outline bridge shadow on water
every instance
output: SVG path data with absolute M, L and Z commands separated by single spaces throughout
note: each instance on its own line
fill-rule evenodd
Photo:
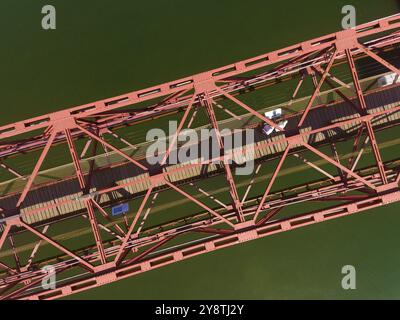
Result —
M 389 70 L 370 58 L 364 58 L 356 61 L 357 68 L 362 78 L 367 78 L 384 72 L 388 72 Z M 388 52 L 378 52 L 379 56 L 386 60 L 398 68 L 400 67 L 400 47 L 395 49 Z M 400 13 L 400 0 L 395 0 L 396 5 Z M 375 65 L 375 67 L 372 66 Z
M 388 69 L 376 61 L 371 58 L 367 57 L 368 58 L 363 58 L 357 61 L 356 60 L 356 65 L 359 72 L 361 78 L 365 78 L 370 77 L 390 71 Z M 379 56 L 391 64 L 398 68 L 400 67 L 400 48 L 396 48 L 388 52 L 377 52 Z M 399 1 L 399 7 L 400 5 L 400 0 Z

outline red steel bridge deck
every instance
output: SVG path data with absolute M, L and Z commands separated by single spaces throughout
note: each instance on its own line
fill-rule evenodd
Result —
M 86 212 L 85 200 L 80 200 L 83 194 L 76 176 L 67 179 L 32 188 L 19 212 L 15 210 L 21 191 L 0 199 L 0 206 L 5 212 L 3 219 L 8 217 L 6 213 L 19 215 L 25 222 L 39 226 L 58 219 L 63 215 L 68 216 Z M 123 183 L 130 184 L 121 190 L 111 198 L 106 193 L 96 198 L 97 203 L 105 207 L 115 203 L 128 200 L 141 195 L 150 188 L 150 175 L 137 168 L 132 168 L 132 164 L 126 163 L 116 164 L 101 170 L 94 170 L 91 177 L 91 194 L 106 188 L 113 188 Z M 346 102 L 340 102 L 330 106 L 329 113 L 324 106 L 313 108 L 304 124 L 303 132 L 317 128 L 321 124 L 330 125 L 341 120 L 356 119 L 359 115 L 356 110 Z M 208 165 L 205 172 L 201 166 L 187 167 L 183 164 L 180 165 L 167 165 L 162 171 L 168 174 L 168 180 L 175 183 L 184 183 L 189 180 L 205 178 L 212 173 L 224 173 L 217 165 Z M 373 114 L 390 108 L 400 101 L 400 87 L 391 86 L 366 95 L 366 101 L 369 113 Z M 276 131 L 266 138 L 260 129 L 256 130 L 254 158 L 266 161 L 282 153 L 287 145 L 285 141 L 274 144 L 270 147 L 264 145 L 284 136 Z M 331 131 L 328 136 L 322 132 L 315 135 L 305 136 L 304 141 L 312 145 L 327 141 L 331 142 L 357 135 L 362 125 L 358 122 L 346 124 L 340 131 Z M 372 126 L 382 128 L 393 126 L 399 123 L 400 111 L 374 118 L 371 122 Z M 286 131 L 294 131 L 301 115 L 297 114 L 284 117 L 288 120 Z M 145 166 L 146 162 L 139 157 L 134 158 Z M 352 102 L 355 106 L 358 102 L 353 98 Z M 84 174 L 85 179 L 88 180 L 88 174 Z M 161 182 L 158 187 L 166 186 Z
M 400 76 L 398 68 L 380 56 L 380 52 L 390 52 L 400 44 L 400 15 L 395 15 L 338 32 L 216 69 L 150 88 L 83 105 L 0 127 L 0 159 L 9 159 L 34 150 L 42 151 L 22 189 L 14 194 L 6 195 L 0 199 L 2 233 L 0 239 L 0 249 L 4 250 L 8 242 L 14 253 L 15 265 L 0 261 L 0 267 L 4 270 L 0 281 L 1 299 L 53 299 L 108 283 L 204 253 L 269 235 L 359 212 L 400 200 L 399 184 L 400 178 L 397 160 L 383 161 L 376 135 L 377 131 L 397 126 L 400 111 L 398 86 L 394 85 L 367 93 L 363 91 L 355 61 L 361 57 L 368 57 Z M 266 163 L 277 160 L 277 165 L 270 178 L 265 180 L 265 190 L 260 196 L 243 201 L 239 198 L 232 165 L 227 162 L 235 155 L 225 151 L 222 136 L 217 133 L 221 152 L 218 169 L 225 177 L 232 203 L 219 207 L 210 207 L 184 190 L 179 180 L 201 176 L 200 167 L 207 163 L 185 163 L 169 169 L 168 159 L 175 146 L 178 135 L 186 127 L 191 115 L 198 109 L 203 109 L 213 127 L 219 133 L 220 129 L 214 108 L 219 99 L 228 100 L 280 132 L 268 139 L 260 136 L 256 146 L 257 158 L 264 158 Z M 288 116 L 289 124 L 284 129 L 241 100 L 236 93 L 299 73 L 314 78 L 315 89 L 305 107 L 295 115 Z M 145 161 L 133 158 L 108 141 L 103 134 L 126 124 L 134 128 L 136 123 L 147 120 L 150 126 L 157 118 L 176 111 L 182 114 L 177 130 L 163 158 L 161 170 L 154 171 Z M 304 159 L 309 165 L 326 176 L 323 180 L 310 184 L 287 197 L 283 191 L 274 195 L 271 191 L 288 156 L 302 157 L 298 153 L 300 149 L 309 151 L 339 170 L 335 177 L 319 166 Z M 172 221 L 160 229 L 142 231 L 139 225 L 143 221 L 146 209 L 161 186 L 166 187 L 197 205 L 200 211 L 192 213 L 197 217 L 182 224 Z M 45 274 L 38 268 L 44 261 L 21 262 L 18 257 L 18 247 L 12 238 L 22 233 L 29 233 L 59 250 L 64 255 L 53 263 L 58 275 L 73 269 L 76 275 L 59 283 L 56 289 L 44 289 L 39 286 Z M 50 236 L 41 227 L 49 218 L 54 224 L 66 214 L 86 213 L 95 244 L 84 250 L 71 250 Z M 106 209 L 110 194 L 123 189 L 131 195 L 139 194 L 140 205 L 125 228 L 115 224 L 114 239 L 103 242 L 99 220 L 113 221 Z M 51 147 L 57 144 L 67 144 L 76 175 L 53 185 L 34 187 L 34 183 Z M 82 138 L 96 141 L 126 160 L 124 164 L 96 171 L 92 167 L 85 173 L 75 141 Z M 334 89 L 343 102 L 315 106 L 323 86 L 338 80 L 331 74 L 333 66 L 340 62 L 348 65 L 353 82 L 353 95 L 349 96 L 339 88 Z M 354 140 L 353 150 L 356 155 L 345 164 L 337 155 L 331 156 L 322 152 L 319 145 L 337 139 Z M 282 219 L 272 220 L 281 210 L 290 204 L 315 200 L 333 203 L 325 208 Z M 375 163 L 369 168 L 358 169 L 357 164 L 362 157 L 366 144 L 370 145 Z M 212 235 L 168 247 L 175 240 L 192 233 Z M 294 97 L 305 79 L 302 75 L 295 89 Z M 5 167 L 18 176 L 14 167 Z

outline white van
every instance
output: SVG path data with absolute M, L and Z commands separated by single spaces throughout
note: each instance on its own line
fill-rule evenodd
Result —
M 383 87 L 391 85 L 396 82 L 397 83 L 399 83 L 400 81 L 400 77 L 395 73 L 390 73 L 390 74 L 383 76 L 378 79 L 377 83 L 379 87 Z

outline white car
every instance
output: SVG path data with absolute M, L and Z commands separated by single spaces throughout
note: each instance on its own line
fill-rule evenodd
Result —
M 399 83 L 400 81 L 400 77 L 395 73 L 390 73 L 390 74 L 383 76 L 378 79 L 377 83 L 379 87 L 383 87 L 391 85 L 395 83 Z
M 278 124 L 279 127 L 283 129 L 285 128 L 288 122 L 288 120 L 282 120 L 284 121 L 280 121 Z M 280 129 L 276 129 L 276 131 L 281 131 Z
M 280 108 L 278 108 L 271 111 L 266 112 L 264 113 L 265 117 L 272 120 L 281 116 L 282 116 L 282 109 Z M 267 135 L 270 135 L 275 129 L 275 128 L 266 123 L 265 123 L 262 129 L 263 133 Z M 285 128 L 288 122 L 287 120 L 284 120 L 278 123 L 279 128 L 280 126 L 283 130 Z M 276 131 L 281 131 L 278 129 L 276 129 Z

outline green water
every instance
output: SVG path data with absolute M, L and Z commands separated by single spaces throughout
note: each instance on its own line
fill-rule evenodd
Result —
M 3 0 L 0 4 L 1 67 L 0 88 L 2 94 L 0 123 L 3 124 L 157 84 L 246 58 L 340 29 L 341 9 L 344 4 L 355 4 L 359 23 L 396 13 L 399 7 L 396 1 L 383 0 L 367 1 L 261 1 L 208 0 L 198 1 L 84 1 L 50 1 L 57 8 L 57 30 L 44 32 L 40 27 L 41 7 L 49 1 Z M 356 216 L 344 218 L 251 242 L 198 257 L 77 295 L 71 298 L 178 299 L 203 298 L 250 298 L 261 299 L 284 298 L 400 298 L 400 264 L 398 227 L 400 219 L 397 215 L 398 204 Z M 345 291 L 341 289 L 341 267 L 347 264 L 355 265 L 357 272 L 357 290 Z

